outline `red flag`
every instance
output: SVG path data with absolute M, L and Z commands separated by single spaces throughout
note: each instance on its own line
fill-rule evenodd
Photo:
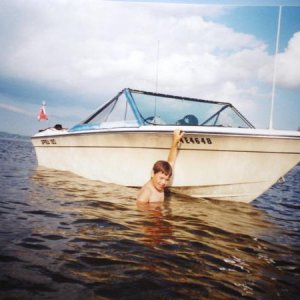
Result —
M 46 115 L 45 105 L 46 105 L 44 101 L 41 107 L 38 115 L 38 119 L 39 121 L 48 120 L 47 113 Z

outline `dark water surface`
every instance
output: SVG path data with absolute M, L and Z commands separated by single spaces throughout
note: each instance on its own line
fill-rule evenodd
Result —
M 66 172 L 37 168 L 35 157 L 30 141 L 1 138 L 0 146 L 0 299 L 212 299 L 300 299 L 300 166 L 296 167 L 287 175 L 284 183 L 277 185 L 251 204 L 201 200 L 175 195 L 169 196 L 163 205 L 137 207 L 135 200 L 137 190 L 88 180 Z

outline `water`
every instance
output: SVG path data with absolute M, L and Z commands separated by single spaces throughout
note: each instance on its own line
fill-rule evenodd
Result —
M 287 175 L 284 183 L 275 186 L 267 193 L 250 204 L 200 200 L 171 194 L 163 205 L 137 206 L 135 200 L 137 190 L 88 180 L 69 173 L 37 168 L 34 152 L 29 140 L 0 138 L 0 299 L 196 299 L 298 299 L 300 291 L 300 166 L 296 167 Z

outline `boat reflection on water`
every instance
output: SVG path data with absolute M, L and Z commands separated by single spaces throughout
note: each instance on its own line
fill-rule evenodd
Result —
M 135 202 L 138 189 L 89 180 L 67 172 L 38 168 L 32 177 L 30 189 L 31 193 L 27 200 L 30 209 L 25 210 L 22 216 L 30 226 L 31 234 L 19 243 L 28 247 L 45 247 L 33 256 L 31 248 L 23 250 L 18 258 L 23 261 L 30 261 L 33 266 L 54 280 L 58 277 L 61 290 L 61 281 L 69 283 L 79 296 L 78 284 L 87 291 L 85 295 L 104 297 L 125 297 L 133 294 L 139 297 L 159 297 L 164 294 L 167 298 L 182 299 L 188 292 L 191 298 L 212 299 L 219 299 L 248 296 L 258 299 L 267 295 L 277 297 L 276 292 L 286 290 L 288 295 L 294 295 L 294 287 L 286 283 L 295 280 L 295 273 L 299 266 L 293 254 L 295 250 L 290 245 L 282 245 L 283 233 L 262 210 L 244 203 L 197 199 L 171 193 L 164 203 L 140 205 Z M 281 270 L 284 263 L 290 269 Z
M 248 204 L 238 202 L 198 199 L 170 192 L 167 192 L 166 201 L 162 203 L 136 203 L 136 196 L 139 189 L 104 183 L 99 181 L 89 180 L 69 172 L 60 171 L 39 167 L 36 171 L 32 178 L 34 182 L 44 188 L 46 187 L 60 199 L 66 201 L 65 205 L 72 207 L 72 209 L 78 210 L 87 217 L 104 215 L 108 217 L 119 221 L 130 222 L 135 221 L 139 224 L 149 225 L 145 232 L 152 233 L 156 232 L 159 233 L 161 227 L 161 237 L 171 238 L 167 233 L 172 233 L 172 226 L 178 226 L 182 220 L 190 228 L 208 225 L 213 226 L 221 231 L 228 232 L 235 234 L 244 234 L 257 237 L 260 233 L 264 236 L 264 231 L 274 227 L 274 224 L 269 222 L 264 212 Z M 94 201 L 93 206 L 89 208 L 89 202 L 85 203 L 86 199 Z M 81 205 L 71 206 L 79 201 Z M 122 217 L 120 220 L 120 213 L 122 213 Z M 51 205 L 50 201 L 47 205 Z M 154 227 L 152 231 L 150 227 Z
M 91 227 L 85 234 L 93 233 L 93 238 L 97 239 L 103 237 L 103 232 L 106 226 L 110 235 L 124 238 L 124 232 L 128 233 L 128 238 L 152 247 L 178 243 L 196 244 L 201 240 L 201 244 L 223 250 L 227 248 L 225 243 L 236 243 L 239 247 L 239 241 L 245 236 L 250 244 L 265 236 L 274 237 L 278 236 L 279 229 L 269 221 L 267 215 L 262 211 L 245 203 L 205 200 L 197 199 L 172 193 L 167 196 L 164 203 L 137 204 L 135 200 L 138 189 L 111 184 L 107 184 L 83 178 L 67 172 L 39 168 L 33 177 L 34 182 L 40 186 L 44 192 L 46 187 L 51 198 L 47 202 L 39 204 L 48 207 L 49 211 L 65 214 L 70 220 L 68 226 L 74 226 L 82 231 L 80 224 L 84 225 L 85 230 Z M 111 227 L 121 229 L 110 231 Z M 61 205 L 57 204 L 62 201 Z

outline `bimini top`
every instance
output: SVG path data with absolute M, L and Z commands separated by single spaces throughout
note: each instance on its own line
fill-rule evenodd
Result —
M 70 129 L 71 132 L 91 130 L 116 128 L 164 125 L 171 126 L 177 125 L 184 126 L 212 126 L 242 128 L 255 128 L 231 103 L 213 101 L 155 93 L 135 90 L 127 88 L 119 93 L 116 97 L 102 105 L 99 109 L 84 121 Z

